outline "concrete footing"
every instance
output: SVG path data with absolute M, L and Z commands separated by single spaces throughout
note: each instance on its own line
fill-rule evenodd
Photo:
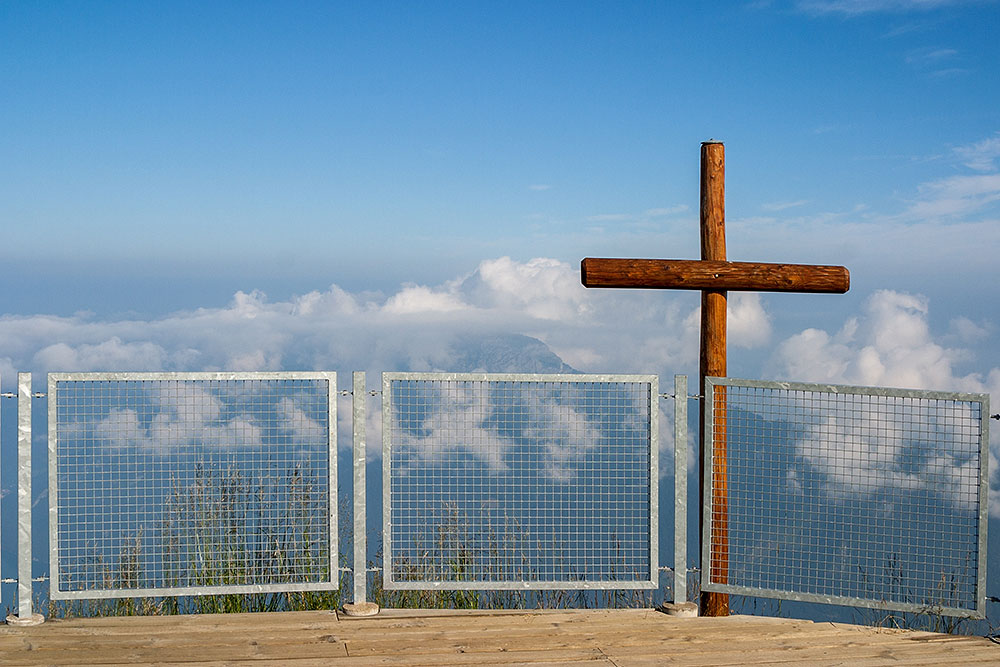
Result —
M 683 603 L 664 603 L 657 608 L 662 612 L 668 615 L 680 617 L 698 617 L 698 605 L 693 602 L 685 602 Z
M 30 616 L 24 617 L 23 618 L 15 614 L 11 614 L 6 617 L 6 623 L 13 626 L 34 626 L 42 624 L 46 618 L 41 614 L 35 613 Z
M 343 611 L 346 616 L 353 617 L 364 617 L 377 615 L 379 612 L 379 607 L 377 604 L 369 602 L 362 602 L 364 603 L 346 604 L 343 605 Z

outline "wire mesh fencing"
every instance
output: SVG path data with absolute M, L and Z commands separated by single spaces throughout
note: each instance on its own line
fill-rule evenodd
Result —
M 317 590 L 337 589 L 336 416 L 336 377 L 334 373 L 54 373 L 49 375 L 50 596 L 54 599 Z
M 56 599 L 337 590 L 336 373 L 50 373 L 48 394 L 50 597 Z M 702 590 L 899 610 L 981 617 L 985 611 L 988 405 L 986 395 L 858 388 L 713 378 L 708 381 L 704 455 L 710 474 L 705 487 Z M 383 377 L 383 583 L 386 589 L 507 590 L 658 588 L 658 378 L 650 375 L 565 375 L 386 373 Z M 675 480 L 675 576 L 685 576 L 684 481 Z M 364 384 L 355 400 L 355 485 L 364 469 Z M 19 379 L 18 420 L 30 446 L 30 375 Z M 677 400 L 675 477 L 684 475 L 685 400 Z M 356 555 L 356 598 L 364 598 L 364 548 Z M 19 596 L 30 601 L 30 568 L 19 566 Z M 20 560 L 30 565 L 30 544 L 19 548 Z M 354 505 L 363 509 L 366 500 L 362 483 Z M 30 507 L 18 519 L 30 527 Z M 29 487 L 21 474 L 19 496 Z
M 706 396 L 710 415 L 705 424 L 703 456 L 711 473 L 705 486 L 703 540 L 712 547 L 703 551 L 703 590 L 906 611 L 981 617 L 985 614 L 988 430 L 988 395 L 983 395 L 709 378 Z
M 658 587 L 657 547 L 658 516 L 657 497 L 658 379 L 654 376 L 618 376 L 385 373 L 383 377 L 383 508 L 384 584 L 387 589 L 546 589 L 654 588 Z

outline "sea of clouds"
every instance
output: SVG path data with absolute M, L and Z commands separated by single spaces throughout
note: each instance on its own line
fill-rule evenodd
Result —
M 482 261 L 474 271 L 436 286 L 407 285 L 390 294 L 348 292 L 336 286 L 272 303 L 262 292 L 237 292 L 226 306 L 178 312 L 154 319 L 101 319 L 85 313 L 66 317 L 41 314 L 0 316 L 0 379 L 9 391 L 18 372 L 87 371 L 305 370 L 550 372 L 563 371 L 697 375 L 699 311 L 696 295 L 635 290 L 587 290 L 580 285 L 578 268 L 554 259 L 537 258 L 521 262 L 504 257 Z M 802 381 L 1000 394 L 1000 367 L 980 373 L 960 373 L 970 354 L 961 344 L 986 334 L 978 325 L 960 317 L 946 333 L 936 338 L 929 327 L 929 300 L 917 295 L 884 290 L 869 295 L 860 311 L 849 316 L 836 331 L 808 329 L 785 336 L 776 335 L 762 299 L 753 293 L 731 293 L 729 303 L 729 338 L 731 346 L 755 349 L 764 358 L 759 377 Z M 1000 438 L 992 437 L 992 513 L 1000 517 Z

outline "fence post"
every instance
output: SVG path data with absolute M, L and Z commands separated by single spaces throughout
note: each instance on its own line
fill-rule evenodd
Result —
M 31 373 L 18 373 L 17 441 L 18 461 L 17 491 L 18 535 L 17 614 L 7 616 L 7 622 L 12 625 L 36 625 L 44 622 L 44 616 L 32 612 L 32 538 L 31 515 L 32 496 L 31 487 L 31 459 L 32 437 L 31 429 L 32 409 Z
M 675 605 L 687 602 L 687 547 L 686 543 L 687 531 L 687 377 L 683 375 L 674 375 L 674 458 L 675 476 L 674 521 L 674 572 L 673 601 Z
M 688 437 L 687 420 L 688 380 L 686 375 L 674 375 L 674 382 L 674 542 L 672 602 L 664 604 L 659 608 L 668 615 L 687 617 L 698 616 L 698 605 L 687 601 L 687 478 Z
M 366 600 L 367 569 L 366 511 L 366 401 L 367 397 L 365 375 L 364 371 L 354 371 L 353 376 L 352 400 L 353 410 L 353 541 L 353 604 L 349 603 L 342 606 L 347 616 L 369 616 L 377 614 L 379 610 L 377 605 Z

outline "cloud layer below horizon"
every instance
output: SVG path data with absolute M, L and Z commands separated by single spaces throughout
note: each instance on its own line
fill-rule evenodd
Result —
M 697 373 L 699 300 L 674 293 L 585 289 L 580 285 L 577 268 L 547 257 L 518 262 L 504 257 L 482 261 L 474 271 L 437 286 L 407 285 L 392 294 L 350 293 L 337 286 L 272 303 L 260 292 L 238 292 L 226 306 L 178 312 L 153 320 L 101 320 L 90 316 L 8 315 L 0 316 L 0 375 L 6 388 L 12 388 L 16 372 L 258 370 L 474 371 L 553 370 L 558 360 L 581 372 L 656 373 Z M 936 337 L 927 322 L 931 303 L 922 296 L 884 290 L 869 295 L 861 311 L 850 316 L 837 331 L 808 329 L 779 338 L 758 294 L 730 294 L 729 340 L 765 354 L 761 377 L 803 381 L 991 393 L 1000 392 L 1000 368 L 965 375 L 957 370 L 972 354 L 964 347 L 989 333 L 964 317 L 953 321 L 948 332 Z M 992 487 L 1000 487 L 997 460 L 1000 438 L 993 437 Z M 559 359 L 541 357 L 532 338 L 545 344 Z M 498 339 L 506 346 L 502 354 L 490 354 Z M 993 507 L 1000 507 L 1000 496 L 995 489 Z M 529 358 L 534 368 L 517 368 Z

